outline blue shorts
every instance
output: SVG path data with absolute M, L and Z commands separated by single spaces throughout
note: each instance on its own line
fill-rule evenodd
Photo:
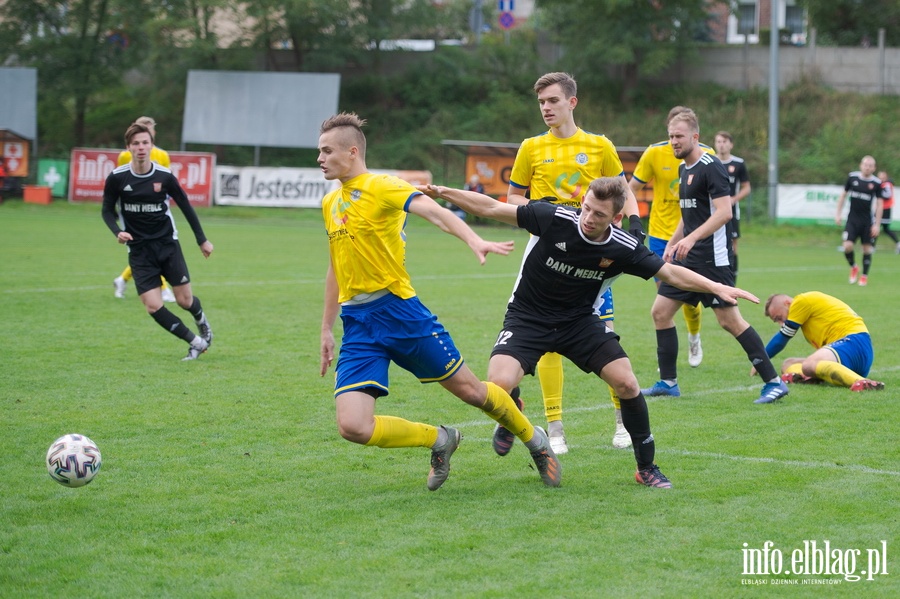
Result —
M 874 360 L 874 352 L 869 333 L 857 333 L 845 337 L 825 346 L 832 350 L 837 356 L 839 363 L 863 377 L 867 377 Z
M 448 333 L 433 314 L 415 297 L 405 300 L 389 294 L 366 304 L 342 306 L 341 315 L 344 330 L 335 375 L 335 396 L 347 392 L 370 388 L 376 391 L 377 396 L 388 395 L 388 372 L 391 360 L 413 374 L 423 383 L 446 380 L 463 365 L 463 360 Z
M 649 242 L 648 245 L 649 249 L 655 253 L 658 257 L 662 258 L 665 248 L 668 242 L 668 240 L 663 239 L 650 236 L 652 237 L 648 237 Z
M 600 320 L 605 322 L 614 320 L 614 310 L 612 290 L 610 286 L 597 300 L 594 305 L 594 313 L 598 316 Z
M 648 245 L 649 249 L 658 256 L 662 258 L 668 241 L 660 238 L 650 236 L 648 239 L 649 240 Z M 654 276 L 654 281 L 658 282 L 661 280 Z

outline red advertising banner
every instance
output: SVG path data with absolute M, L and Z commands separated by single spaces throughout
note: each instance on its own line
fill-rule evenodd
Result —
M 76 148 L 71 151 L 69 174 L 69 202 L 101 202 L 105 181 L 110 172 L 116 167 L 119 151 L 99 149 Z M 209 207 L 212 203 L 212 182 L 216 162 L 214 154 L 194 152 L 169 152 L 171 164 L 170 169 L 178 180 L 194 207 Z

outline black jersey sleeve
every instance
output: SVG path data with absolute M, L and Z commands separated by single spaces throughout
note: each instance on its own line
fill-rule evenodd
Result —
M 541 236 L 549 228 L 553 221 L 554 216 L 559 209 L 563 209 L 570 210 L 568 208 L 552 204 L 545 201 L 531 201 L 526 204 L 518 207 L 517 214 L 518 226 L 537 236 Z
M 184 215 L 190 226 L 195 236 L 198 245 L 202 245 L 207 239 L 200 223 L 199 218 L 188 198 L 175 176 L 170 173 L 166 183 L 166 192 L 175 202 Z
M 118 180 L 113 173 L 110 173 L 105 182 L 102 203 L 101 212 L 102 220 L 116 237 L 122 230 L 118 222 L 118 214 L 117 205 L 121 191 Z

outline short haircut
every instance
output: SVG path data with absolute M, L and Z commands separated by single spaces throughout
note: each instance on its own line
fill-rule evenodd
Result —
M 534 90 L 537 95 L 548 87 L 555 84 L 559 84 L 566 98 L 577 97 L 577 84 L 573 76 L 564 72 L 552 72 L 542 76 L 534 83 Z
M 134 136 L 140 133 L 149 133 L 151 140 L 151 144 L 153 141 L 153 134 L 150 127 L 134 121 L 128 128 L 125 133 L 125 139 L 126 147 L 130 144 Z
M 669 123 L 675 115 L 688 111 L 691 111 L 691 109 L 687 107 L 678 105 L 672 108 L 669 112 L 666 118 L 665 123 L 667 127 Z
M 146 126 L 150 128 L 156 128 L 156 122 L 153 117 L 147 116 L 142 116 L 135 120 L 135 122 Z
M 685 122 L 691 131 L 696 133 L 700 132 L 699 120 L 693 110 L 687 109 L 672 116 L 668 124 L 670 125 L 674 122 Z
M 765 304 L 764 315 L 768 317 L 771 317 L 770 313 L 770 309 L 771 305 L 776 298 L 785 297 L 791 297 L 787 295 L 782 293 L 777 293 L 770 295 Z
M 366 125 L 367 121 L 354 113 L 341 112 L 325 120 L 320 127 L 320 135 L 335 129 L 339 130 L 341 142 L 346 144 L 347 147 L 356 146 L 359 150 L 361 154 L 364 158 L 366 149 L 366 138 L 361 128 Z
M 626 199 L 626 186 L 624 181 L 624 177 L 618 176 L 616 177 L 602 177 L 592 180 L 589 186 L 589 190 L 597 200 L 610 200 L 613 202 L 614 214 L 618 214 L 623 209 Z
M 727 131 L 721 130 L 723 131 L 718 131 L 715 135 L 715 137 L 720 137 L 720 136 L 726 139 L 730 142 L 733 143 L 733 136 Z

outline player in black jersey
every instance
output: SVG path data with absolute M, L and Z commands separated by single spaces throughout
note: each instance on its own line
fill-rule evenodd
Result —
M 845 257 L 850 267 L 849 283 L 854 285 L 858 281 L 860 286 L 866 286 L 874 249 L 874 240 L 877 236 L 883 210 L 883 202 L 887 192 L 881 187 L 881 180 L 874 176 L 876 165 L 875 158 L 867 155 L 862 158 L 859 171 L 854 171 L 849 174 L 843 190 L 838 200 L 835 223 L 841 225 L 844 200 L 849 196 L 849 212 L 842 236 Z M 854 245 L 857 239 L 861 241 L 863 254 L 863 267 L 861 276 L 855 261 Z M 873 220 L 873 208 L 875 213 Z
M 539 238 L 525 259 L 489 362 L 488 379 L 508 391 L 517 386 L 525 374 L 533 375 L 538 361 L 547 351 L 560 353 L 586 372 L 593 372 L 615 390 L 621 401 L 623 422 L 631 438 L 637 463 L 636 481 L 650 487 L 667 488 L 672 485 L 654 463 L 655 445 L 651 432 L 647 405 L 627 356 L 619 343 L 619 337 L 595 316 L 593 305 L 598 295 L 623 273 L 649 279 L 655 276 L 676 287 L 713 294 L 733 304 L 739 297 L 758 303 L 758 299 L 748 292 L 712 281 L 683 267 L 666 263 L 629 233 L 619 228 L 626 195 L 624 179 L 620 177 L 604 177 L 592 181 L 579 209 L 542 202 L 532 202 L 519 206 L 502 203 L 482 194 L 438 186 L 420 187 L 424 193 L 445 199 L 474 215 L 493 219 L 525 229 Z
M 743 158 L 730 154 L 733 147 L 733 136 L 727 131 L 718 131 L 715 136 L 714 145 L 718 156 L 726 170 L 729 181 L 732 206 L 732 218 L 730 222 L 733 254 L 733 264 L 736 282 L 738 274 L 738 241 L 740 237 L 740 225 L 741 213 L 740 202 L 750 195 L 751 187 L 747 167 Z
M 167 198 L 171 197 L 179 207 L 190 225 L 200 249 L 206 258 L 213 252 L 213 244 L 207 240 L 196 213 L 179 183 L 169 170 L 151 161 L 149 156 L 154 143 L 150 130 L 144 124 L 134 123 L 127 129 L 125 136 L 126 146 L 132 155 L 131 162 L 112 170 L 105 183 L 102 207 L 102 218 L 121 244 L 128 245 L 129 260 L 138 294 L 147 311 L 157 323 L 172 334 L 186 341 L 190 347 L 185 360 L 193 360 L 209 348 L 213 335 L 199 299 L 192 292 L 188 270 L 178 239 L 177 232 Z M 161 276 L 165 277 L 172 286 L 178 305 L 192 314 L 199 331 L 196 336 L 181 320 L 164 306 L 161 291 Z
M 673 236 L 668 242 L 663 255 L 664 260 L 678 263 L 714 281 L 727 285 L 734 285 L 732 241 L 728 224 L 732 217 L 732 205 L 727 172 L 718 157 L 705 153 L 699 144 L 699 123 L 693 110 L 676 114 L 668 124 L 669 139 L 676 156 L 685 161 L 680 167 L 679 190 L 682 218 Z M 771 403 L 788 394 L 788 388 L 781 380 L 765 351 L 765 347 L 758 333 L 745 321 L 734 303 L 714 293 L 700 293 L 682 290 L 664 281 L 660 286 L 651 311 L 657 335 L 657 353 L 661 380 L 642 393 L 652 396 L 679 396 L 676 365 L 678 349 L 678 338 L 673 317 L 683 304 L 695 305 L 699 303 L 712 308 L 720 325 L 737 339 L 765 384 L 756 403 Z

